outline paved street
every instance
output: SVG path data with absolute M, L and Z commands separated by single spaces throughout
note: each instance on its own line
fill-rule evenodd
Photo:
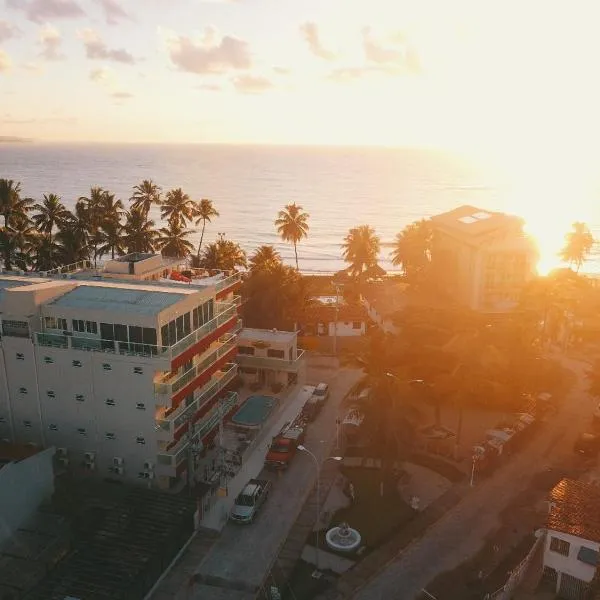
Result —
M 316 475 L 316 469 L 310 456 L 299 452 L 288 471 L 281 474 L 266 472 L 253 474 L 272 479 L 274 484 L 270 496 L 255 523 L 249 526 L 228 523 L 223 529 L 220 537 L 197 571 L 198 589 L 194 589 L 194 598 L 205 600 L 224 598 L 224 589 L 252 592 L 259 590 L 263 580 L 313 486 Z M 324 458 L 326 443 L 335 437 L 335 420 L 341 400 L 360 375 L 356 370 L 340 369 L 330 382 L 331 396 L 317 420 L 309 426 L 305 445 L 319 457 Z M 264 457 L 270 438 L 261 447 L 256 449 L 256 454 Z
M 440 573 L 453 569 L 479 550 L 485 537 L 497 523 L 499 514 L 528 484 L 535 473 L 551 465 L 553 460 L 570 453 L 577 434 L 588 426 L 596 402 L 586 394 L 586 383 L 583 376 L 584 364 L 566 359 L 562 362 L 578 374 L 578 380 L 556 416 L 538 432 L 537 437 L 491 478 L 476 486 L 472 492 L 444 517 L 433 525 L 420 539 L 409 546 L 374 578 L 353 595 L 354 600 L 414 600 L 423 588 Z

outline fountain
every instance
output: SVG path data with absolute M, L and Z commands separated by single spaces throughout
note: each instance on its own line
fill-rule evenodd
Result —
M 343 523 L 338 526 L 334 527 L 327 531 L 326 536 L 326 542 L 331 549 L 341 552 L 351 552 L 355 550 L 360 546 L 361 540 L 361 536 L 358 531 L 352 528 L 351 529 L 347 523 Z

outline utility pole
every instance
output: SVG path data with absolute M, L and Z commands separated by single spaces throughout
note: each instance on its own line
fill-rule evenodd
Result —
M 334 283 L 333 282 L 336 292 L 335 312 L 334 329 L 333 352 L 333 356 L 337 356 L 337 328 L 338 324 L 339 304 L 339 296 L 340 284 Z

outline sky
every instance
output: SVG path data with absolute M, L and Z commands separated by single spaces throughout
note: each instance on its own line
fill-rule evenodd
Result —
M 526 160 L 533 155 L 559 152 L 561 158 L 592 160 L 595 140 L 600 138 L 600 84 L 597 76 L 600 46 L 597 28 L 600 6 L 597 0 L 177 0 L 0 0 L 0 134 L 54 141 L 279 143 L 304 144 L 370 144 L 464 148 L 515 155 Z

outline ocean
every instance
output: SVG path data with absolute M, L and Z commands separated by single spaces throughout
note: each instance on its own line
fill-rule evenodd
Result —
M 390 272 L 395 270 L 388 257 L 395 235 L 410 222 L 468 203 L 487 210 L 502 210 L 524 216 L 542 251 L 542 268 L 556 265 L 555 255 L 572 221 L 583 220 L 600 236 L 600 181 L 576 171 L 567 173 L 551 164 L 516 165 L 512 170 L 505 165 L 441 151 L 414 149 L 206 145 L 139 145 L 11 143 L 0 145 L 0 177 L 21 181 L 23 195 L 39 199 L 43 193 L 57 193 L 69 209 L 92 186 L 99 185 L 118 195 L 126 204 L 134 185 L 145 179 L 152 179 L 165 190 L 181 186 L 193 199 L 210 198 L 221 215 L 206 228 L 205 243 L 214 240 L 219 232 L 239 243 L 249 253 L 262 244 L 274 244 L 286 262 L 293 264 L 293 248 L 278 238 L 273 221 L 286 203 L 297 202 L 310 214 L 310 236 L 299 244 L 300 269 L 306 273 L 331 273 L 346 267 L 341 256 L 342 240 L 351 227 L 369 223 L 382 240 L 381 265 Z M 595 254 L 583 270 L 600 273 L 600 262 Z M 191 241 L 198 242 L 200 227 Z M 158 210 L 151 216 L 159 223 Z

